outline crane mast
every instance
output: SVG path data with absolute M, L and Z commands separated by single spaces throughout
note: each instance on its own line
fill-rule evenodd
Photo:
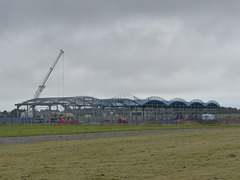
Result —
M 43 80 L 41 84 L 38 88 L 33 98 L 36 99 L 34 98 L 39 98 L 42 92 L 46 86 L 45 85 L 46 82 L 54 68 L 61 56 L 64 52 L 65 51 L 61 50 L 60 51 L 56 59 L 53 64 L 50 68 L 48 72 Z

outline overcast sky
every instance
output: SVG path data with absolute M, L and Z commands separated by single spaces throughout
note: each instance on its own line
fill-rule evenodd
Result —
M 0 80 L 1 84 L 0 95 L 0 111 L 15 109 L 15 104 L 33 98 L 35 92 L 62 48 L 65 53 L 59 61 L 46 84 L 46 88 L 40 97 L 73 96 L 89 95 L 98 98 L 110 98 L 120 94 L 131 94 L 141 98 L 146 98 L 150 96 L 159 96 L 167 100 L 178 97 L 190 101 L 194 99 L 200 99 L 204 101 L 215 100 L 223 106 L 240 108 L 240 25 L 239 21 L 240 13 L 240 1 L 235 0 L 121 0 L 9 0 L 0 0 Z

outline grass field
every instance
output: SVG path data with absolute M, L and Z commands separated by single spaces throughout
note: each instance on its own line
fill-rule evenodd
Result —
M 21 145 L 0 146 L 0 179 L 43 179 L 133 179 L 228 179 L 240 179 L 240 140 L 240 127 L 233 129 L 220 129 L 205 131 L 188 132 L 182 133 L 141 136 L 118 138 L 97 139 L 87 140 L 69 141 L 51 142 Z
M 236 127 L 240 127 L 240 125 L 167 125 L 163 126 L 155 125 L 150 126 L 144 125 L 138 125 L 140 126 L 132 125 L 114 125 L 116 126 L 109 125 L 105 126 L 95 125 L 8 125 L 6 126 L 0 126 L 0 137 L 9 137 L 28 136 L 45 135 L 66 134 L 71 134 L 90 133 L 105 132 L 126 131 L 134 131 L 151 130 L 172 129 L 186 129 L 207 128 L 217 128 Z

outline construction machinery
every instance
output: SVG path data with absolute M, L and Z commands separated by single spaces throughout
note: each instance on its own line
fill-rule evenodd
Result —
M 65 51 L 61 50 L 60 51 L 56 59 L 52 65 L 44 78 L 42 82 L 35 93 L 34 97 L 32 98 L 34 99 L 39 98 L 42 92 L 46 86 L 45 84 L 54 68 L 61 56 L 64 52 Z M 30 107 L 27 113 L 22 113 L 21 116 L 26 117 L 33 117 L 33 108 L 35 107 L 30 106 Z M 37 116 L 36 113 L 35 116 Z M 38 116 L 37 119 L 39 118 Z
M 46 82 L 54 68 L 61 56 L 64 52 L 65 51 L 61 50 L 60 51 L 56 59 L 53 64 L 50 68 L 48 72 L 43 80 L 41 84 L 38 88 L 33 98 L 34 99 L 39 98 L 42 92 L 46 86 L 45 85 Z

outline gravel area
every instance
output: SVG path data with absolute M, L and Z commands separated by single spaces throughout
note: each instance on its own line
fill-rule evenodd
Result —
M 71 140 L 90 139 L 108 138 L 117 137 L 135 136 L 144 135 L 162 134 L 171 133 L 177 133 L 186 132 L 199 131 L 214 130 L 212 129 L 180 129 L 176 130 L 156 130 L 136 131 L 129 131 L 115 132 L 95 133 L 78 134 L 58 135 L 45 135 L 39 136 L 19 137 L 8 137 L 0 138 L 0 145 L 9 145 L 22 144 L 37 143 L 53 141 L 60 141 Z

